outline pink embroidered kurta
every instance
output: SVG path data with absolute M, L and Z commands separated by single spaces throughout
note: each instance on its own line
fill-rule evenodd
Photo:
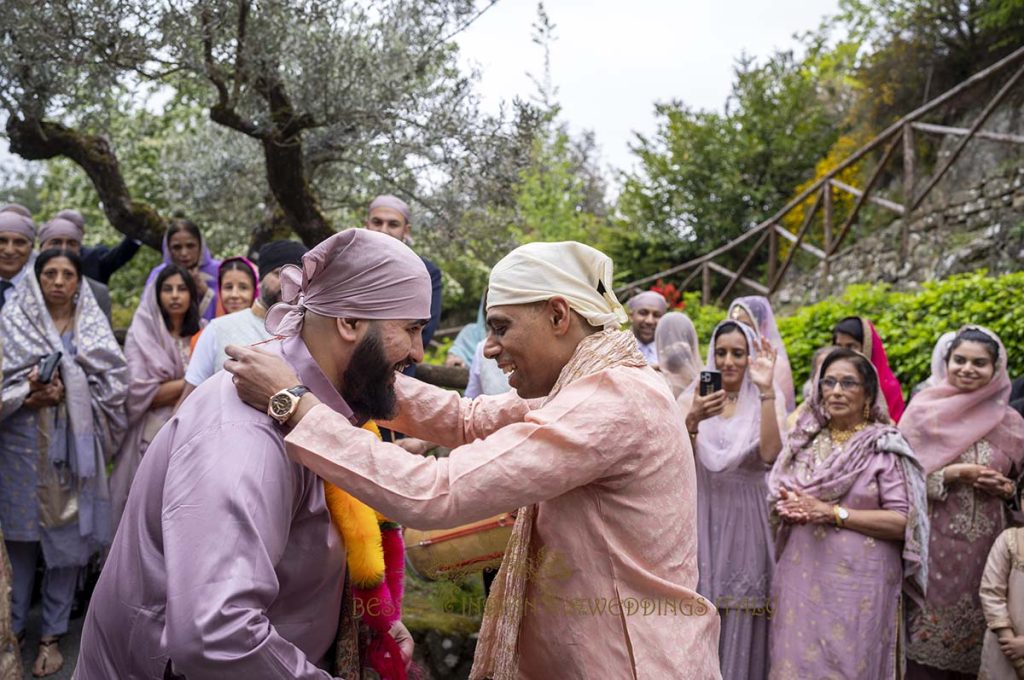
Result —
M 398 377 L 401 415 L 387 427 L 454 448 L 447 459 L 416 456 L 356 429 L 323 405 L 313 409 L 287 438 L 288 452 L 304 465 L 400 523 L 421 529 L 450 527 L 538 503 L 533 535 L 537 551 L 536 569 L 529 584 L 520 637 L 520 678 L 528 679 L 651 678 L 720 678 L 717 650 L 719 626 L 715 610 L 696 594 L 697 576 L 695 482 L 693 456 L 672 396 L 662 379 L 650 369 L 620 367 L 601 371 L 566 386 L 544 406 L 533 409 L 514 394 L 465 400 L 457 394 Z
M 153 440 L 137 472 L 120 525 L 87 614 L 75 677 L 79 680 L 162 680 L 171 661 L 174 672 L 189 679 L 256 680 L 275 678 L 328 680 L 332 675 L 317 667 L 336 638 L 342 595 L 346 553 L 325 504 L 322 480 L 287 458 L 281 432 L 267 415 L 240 402 L 229 374 L 221 373 L 202 384 Z M 351 413 L 322 373 L 299 338 L 282 340 L 280 353 L 312 391 L 344 419 Z
M 792 525 L 779 555 L 772 587 L 774 604 L 771 635 L 771 680 L 798 680 L 824 678 L 868 678 L 880 680 L 900 677 L 902 662 L 897 649 L 899 605 L 903 578 L 902 541 L 880 540 L 852 530 L 818 524 Z M 907 485 L 896 454 L 879 451 L 839 503 L 852 510 L 892 510 L 907 516 L 909 509 Z M 828 432 L 819 434 L 813 445 L 798 453 L 794 464 L 801 478 L 809 478 L 831 449 Z
M 984 635 L 986 628 L 979 597 L 979 588 L 987 557 L 994 541 L 1007 524 L 1004 500 L 964 484 L 944 485 L 940 468 L 927 477 L 931 531 L 929 543 L 929 576 L 925 609 L 912 609 L 907 650 L 908 658 L 925 665 L 974 675 L 978 672 Z M 1013 476 L 1012 463 L 1009 457 L 982 439 L 966 450 L 956 462 L 986 465 L 1005 475 Z

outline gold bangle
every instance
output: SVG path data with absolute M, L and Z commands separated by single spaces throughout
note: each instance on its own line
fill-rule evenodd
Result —
M 832 509 L 833 509 L 834 522 L 836 527 L 842 528 L 843 524 L 839 512 L 839 504 L 834 504 Z

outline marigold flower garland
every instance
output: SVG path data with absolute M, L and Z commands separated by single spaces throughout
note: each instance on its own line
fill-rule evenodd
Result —
M 384 680 L 405 680 L 406 674 L 399 647 L 390 634 L 390 627 L 401 618 L 401 607 L 404 590 L 404 544 L 400 526 L 325 480 L 324 487 L 327 506 L 333 522 L 344 540 L 354 604 L 362 620 L 375 633 L 368 650 L 368 662 Z M 369 421 L 362 427 L 381 437 L 379 430 L 373 421 Z

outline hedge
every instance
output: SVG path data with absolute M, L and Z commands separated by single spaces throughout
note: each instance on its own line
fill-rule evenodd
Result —
M 886 284 L 863 284 L 850 286 L 842 296 L 801 308 L 791 315 L 777 318 L 793 370 L 794 384 L 800 387 L 808 377 L 811 356 L 818 347 L 829 344 L 833 325 L 844 317 L 854 315 L 866 316 L 876 327 L 883 340 L 891 367 L 900 380 L 905 392 L 929 376 L 931 355 L 935 344 L 942 334 L 968 323 L 986 326 L 998 334 L 1007 348 L 1011 379 L 1024 374 L 1024 271 L 991 278 L 984 269 L 974 272 L 924 284 L 918 292 L 895 292 Z M 706 343 L 715 322 L 725 317 L 724 309 L 699 305 L 697 298 L 688 296 L 686 311 L 694 321 L 701 339 Z

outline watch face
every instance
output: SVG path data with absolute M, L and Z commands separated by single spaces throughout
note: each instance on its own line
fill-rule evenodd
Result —
M 288 394 L 279 394 L 274 395 L 270 401 L 270 411 L 273 416 L 280 418 L 287 416 L 291 410 L 292 400 Z
M 849 515 L 848 510 L 845 508 L 840 508 L 839 510 L 839 514 L 840 518 L 844 521 L 848 519 Z

